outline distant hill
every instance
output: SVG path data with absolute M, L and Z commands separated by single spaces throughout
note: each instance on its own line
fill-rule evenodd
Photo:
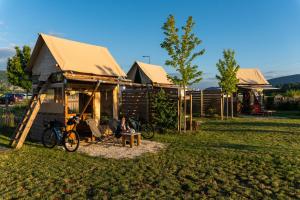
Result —
M 300 74 L 296 74 L 294 75 L 285 76 L 281 77 L 275 78 L 268 80 L 270 84 L 274 85 L 272 86 L 281 85 L 293 83 L 300 83 Z

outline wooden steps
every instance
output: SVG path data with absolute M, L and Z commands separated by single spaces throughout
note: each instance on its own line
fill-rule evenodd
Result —
M 41 82 L 38 87 L 39 89 L 40 87 L 38 94 L 33 95 L 30 101 L 29 106 L 22 120 L 15 131 L 12 137 L 11 138 L 10 146 L 14 148 L 19 149 L 22 147 L 25 140 L 40 109 L 41 105 L 45 99 L 46 95 L 45 93 L 47 90 L 49 84 L 48 80 L 46 83 Z

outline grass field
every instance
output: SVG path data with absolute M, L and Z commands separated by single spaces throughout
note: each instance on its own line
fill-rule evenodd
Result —
M 116 160 L 90 157 L 76 153 L 67 153 L 59 148 L 50 150 L 44 148 L 37 144 L 27 144 L 20 151 L 0 152 L 0 196 L 5 199 L 13 198 L 84 199 L 114 198 L 125 199 L 140 198 L 138 199 L 164 197 L 173 199 L 192 198 L 214 198 L 221 197 L 237 199 L 243 198 L 248 199 L 295 199 L 300 198 L 300 119 L 250 119 L 237 119 L 225 121 L 207 120 L 204 124 L 201 131 L 193 134 L 178 135 L 180 134 L 156 135 L 155 140 L 169 144 L 167 149 L 157 154 L 148 154 L 132 160 Z M 9 142 L 6 136 L 0 135 L 0 144 L 5 145 Z M 2 133 L 7 135 L 11 131 L 2 129 Z

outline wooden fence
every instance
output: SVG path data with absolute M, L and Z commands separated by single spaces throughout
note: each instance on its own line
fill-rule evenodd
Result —
M 198 117 L 208 116 L 217 115 L 221 115 L 221 100 L 222 96 L 221 91 L 217 90 L 205 90 L 197 91 L 191 90 L 193 91 L 187 91 L 187 95 L 188 95 L 192 94 L 192 100 L 193 116 Z M 236 115 L 237 111 L 237 105 L 236 98 L 234 98 L 233 101 L 234 115 Z M 227 111 L 226 105 L 227 105 L 226 101 L 226 97 L 224 100 L 224 116 L 226 113 L 226 109 Z M 230 114 L 231 112 L 231 99 L 229 99 L 228 104 L 228 108 Z M 188 109 L 186 110 L 189 110 L 189 102 L 187 105 Z
M 126 86 L 126 89 L 121 92 L 120 103 L 120 116 L 124 115 L 133 117 L 138 118 L 142 120 L 148 121 L 151 120 L 151 116 L 154 111 L 152 106 L 153 96 L 161 90 L 159 89 L 163 89 L 166 93 L 170 101 L 174 103 L 174 107 L 175 107 L 177 112 L 178 93 L 178 89 L 176 88 L 164 88 L 156 87 L 134 86 Z
M 121 92 L 120 103 L 120 115 L 130 116 L 144 120 L 149 121 L 154 111 L 152 106 L 153 96 L 162 89 L 166 92 L 170 101 L 174 103 L 177 112 L 178 109 L 178 102 L 179 96 L 177 88 L 141 87 L 143 86 L 127 86 L 126 89 Z M 220 91 L 216 90 L 204 90 L 198 91 L 193 90 L 185 92 L 187 96 L 192 95 L 192 111 L 194 117 L 203 117 L 208 116 L 221 115 L 221 101 L 222 95 Z M 233 102 L 234 108 L 234 116 L 237 112 L 237 105 L 235 97 Z M 191 101 L 187 100 L 187 115 L 189 115 L 190 107 L 190 102 Z M 226 116 L 226 102 L 226 98 L 224 98 L 224 116 Z M 231 99 L 229 99 L 228 108 L 230 116 L 231 110 Z

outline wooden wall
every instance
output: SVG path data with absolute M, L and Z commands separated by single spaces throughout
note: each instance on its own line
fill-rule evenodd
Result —
M 46 121 L 56 120 L 55 119 L 64 123 L 65 118 L 64 117 L 64 113 L 55 113 L 57 114 L 51 113 L 43 113 L 39 112 L 34 121 L 32 126 L 30 130 L 29 137 L 34 140 L 39 141 L 41 141 L 42 134 L 45 128 L 43 125 L 43 121 L 45 120 Z

